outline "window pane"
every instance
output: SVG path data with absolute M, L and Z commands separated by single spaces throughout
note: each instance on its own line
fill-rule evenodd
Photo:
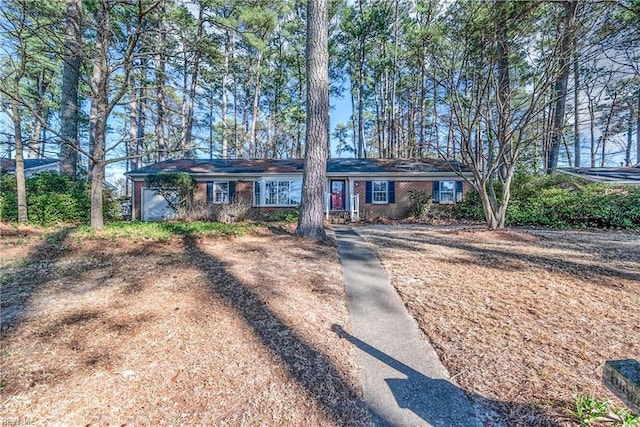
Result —
M 265 205 L 274 205 L 278 204 L 278 181 L 265 181 Z
M 386 196 L 386 192 L 374 192 L 373 197 L 373 201 L 376 202 L 386 202 L 387 198 Z
M 450 192 L 455 190 L 455 182 L 453 181 L 440 181 L 440 187 L 441 185 L 440 191 L 445 191 Z
M 220 181 L 218 182 L 214 182 L 212 186 L 214 194 L 213 195 L 213 202 L 218 204 L 221 203 L 227 203 L 229 198 L 228 195 L 229 183 Z
M 373 181 L 373 192 L 382 191 L 386 192 L 387 190 L 387 181 Z
M 301 200 L 301 197 L 302 185 L 301 181 L 291 181 L 290 184 L 290 194 L 289 192 L 291 205 L 296 205 L 300 204 Z
M 278 204 L 282 205 L 286 205 L 290 204 L 289 201 L 289 181 L 279 181 L 278 184 Z
M 455 200 L 455 181 L 440 181 L 440 203 L 453 203 Z
M 294 206 L 299 204 L 301 199 L 301 181 L 264 181 L 265 201 L 265 205 L 289 206 L 290 205 Z M 259 201 L 259 191 L 256 196 L 256 200 Z
M 372 184 L 373 189 L 372 196 L 372 201 L 375 203 L 387 203 L 388 197 L 387 189 L 388 189 L 388 181 L 373 181 Z

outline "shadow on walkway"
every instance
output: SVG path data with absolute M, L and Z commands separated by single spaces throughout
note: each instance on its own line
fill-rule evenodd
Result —
M 452 421 L 447 418 L 447 413 L 443 413 L 440 400 L 430 396 L 449 395 L 456 392 L 460 389 L 447 380 L 430 378 L 345 331 L 340 325 L 334 324 L 331 329 L 340 337 L 345 339 L 364 352 L 407 377 L 406 379 L 398 378 L 389 378 L 385 380 L 399 407 L 409 410 L 430 425 L 446 427 L 450 426 Z M 468 398 L 475 403 L 477 411 L 488 411 L 481 416 L 484 425 L 535 425 L 547 427 L 562 427 L 560 424 L 547 417 L 538 406 L 521 403 L 496 401 L 476 394 L 467 394 Z M 375 425 L 396 425 L 375 413 Z M 493 411 L 500 409 L 505 414 L 499 414 Z M 428 390 L 428 396 L 425 396 L 424 390 Z
M 452 414 L 446 412 L 448 408 L 443 408 L 440 396 L 452 396 L 459 392 L 458 388 L 447 380 L 430 378 L 383 352 L 370 345 L 345 331 L 340 325 L 334 324 L 332 329 L 338 336 L 347 340 L 361 350 L 407 377 L 406 379 L 398 378 L 384 378 L 399 407 L 410 410 L 421 419 L 433 426 L 449 426 L 451 421 L 447 416 Z

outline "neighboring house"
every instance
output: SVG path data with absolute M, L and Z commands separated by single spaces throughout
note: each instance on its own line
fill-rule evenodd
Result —
M 59 172 L 60 168 L 60 162 L 56 159 L 24 159 L 25 178 L 29 178 L 36 174 L 47 171 L 52 171 Z M 0 159 L 0 172 L 5 172 L 11 174 L 15 174 L 15 167 L 16 163 L 14 159 Z
M 25 178 L 29 178 L 39 173 L 50 171 L 60 173 L 60 164 L 58 159 L 24 159 Z M 12 175 L 15 174 L 15 159 L 0 159 L 0 173 L 5 172 Z M 103 189 L 115 192 L 118 188 L 105 180 L 103 182 Z
M 640 164 L 633 167 L 615 167 L 593 168 L 588 168 L 584 167 L 580 168 L 571 167 L 561 168 L 557 169 L 561 172 L 570 174 L 584 178 L 594 182 L 607 183 L 617 185 L 640 185 Z
M 471 172 L 457 163 L 431 159 L 328 159 L 325 206 L 327 215 L 346 216 L 352 219 L 381 217 L 396 219 L 407 217 L 412 205 L 412 195 L 419 193 L 433 198 L 434 203 L 451 204 L 461 201 L 463 193 L 469 188 L 464 179 L 472 179 Z M 263 160 L 227 160 L 184 159 L 164 161 L 131 171 L 126 174 L 133 182 L 133 218 L 149 221 L 171 218 L 174 214 L 162 197 L 145 186 L 146 175 L 164 172 L 185 172 L 191 174 L 197 182 L 196 201 L 217 204 L 227 203 L 235 197 L 251 201 L 253 207 L 263 213 L 268 214 L 278 210 L 296 208 L 301 200 L 303 165 L 303 159 Z

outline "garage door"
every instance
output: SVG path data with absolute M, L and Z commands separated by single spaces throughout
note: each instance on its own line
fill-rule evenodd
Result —
M 143 221 L 159 221 L 174 218 L 175 216 L 175 212 L 168 204 L 164 197 L 158 195 L 152 190 L 146 189 L 142 189 L 141 211 L 142 215 L 141 216 Z

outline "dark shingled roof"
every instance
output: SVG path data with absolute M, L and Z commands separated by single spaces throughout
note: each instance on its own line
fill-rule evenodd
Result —
M 56 159 L 24 159 L 24 164 L 25 170 L 42 167 L 51 164 L 57 163 L 59 161 Z M 2 158 L 4 159 L 0 159 L 0 169 L 8 171 L 13 173 L 15 170 L 15 166 L 16 162 L 15 159 L 6 159 Z
M 559 168 L 558 170 L 562 172 L 574 174 L 593 181 L 614 184 L 629 184 L 640 185 L 640 167 L 636 166 L 637 167 L 617 167 L 595 168 L 577 168 L 573 167 Z
M 187 172 L 194 175 L 203 174 L 231 174 L 302 173 L 304 159 L 268 159 L 254 160 L 232 159 L 225 160 L 219 159 L 180 159 L 178 160 L 169 160 L 153 164 L 128 172 L 127 175 L 143 175 L 164 172 Z M 469 172 L 468 168 L 462 166 L 458 163 L 434 159 L 328 159 L 327 172 L 332 174 L 343 173 L 373 174 L 398 173 L 419 173 L 448 172 L 456 171 L 461 172 Z
M 327 173 L 420 173 L 443 172 L 469 172 L 468 168 L 464 167 L 457 162 L 453 161 L 448 162 L 443 160 L 434 159 L 352 159 L 329 159 L 327 167 Z

